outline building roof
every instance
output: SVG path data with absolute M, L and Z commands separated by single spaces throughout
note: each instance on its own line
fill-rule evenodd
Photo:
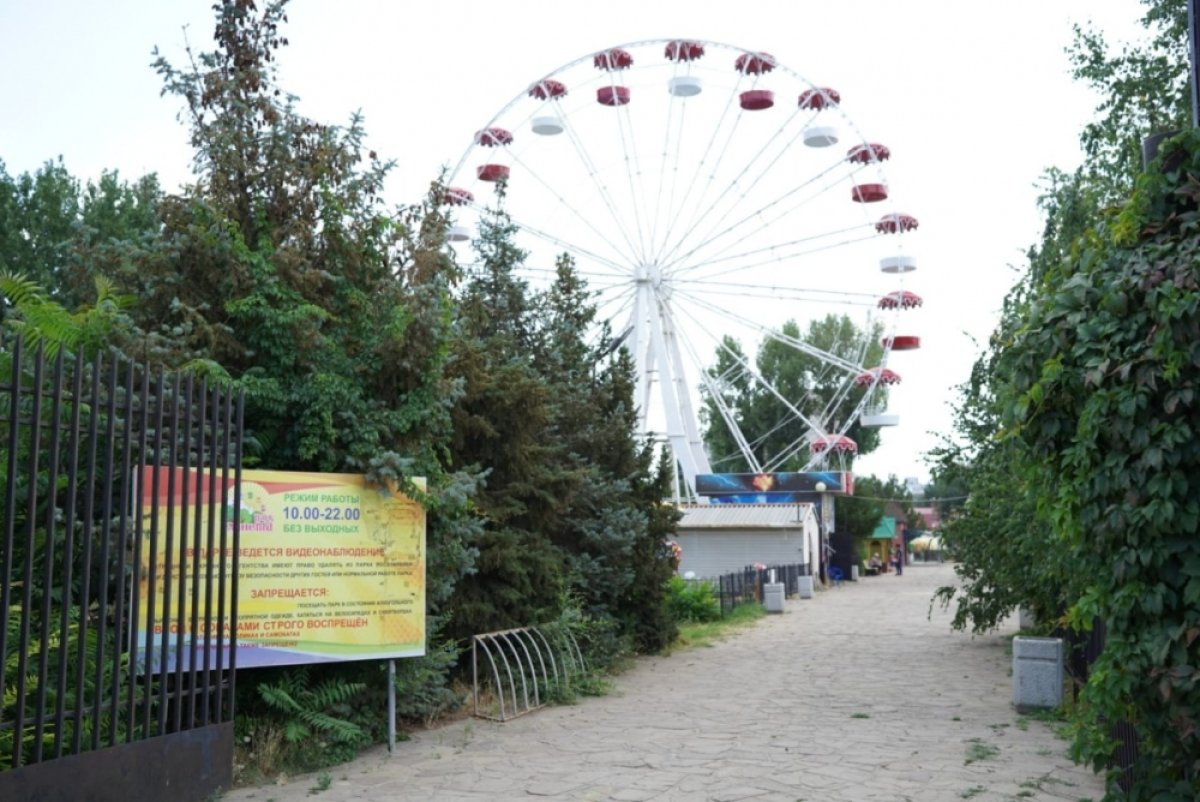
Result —
M 812 504 L 729 504 L 681 505 L 682 518 L 678 524 L 678 529 L 727 529 L 801 527 L 805 518 L 812 513 Z
M 891 539 L 895 537 L 897 525 L 897 521 L 894 517 L 884 516 L 871 535 L 872 539 Z

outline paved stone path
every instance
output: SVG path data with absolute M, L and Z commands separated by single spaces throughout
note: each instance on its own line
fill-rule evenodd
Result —
M 789 802 L 821 800 L 825 802 L 992 800 L 1101 800 L 1103 780 L 1068 759 L 1067 746 L 1045 723 L 1022 718 L 1011 708 L 1011 662 L 1004 633 L 976 638 L 949 630 L 949 614 L 938 609 L 927 619 L 932 590 L 954 579 L 948 565 L 910 568 L 901 576 L 871 577 L 818 593 L 813 600 L 787 600 L 785 611 L 711 647 L 646 659 L 616 680 L 614 693 L 572 706 L 550 708 L 501 724 L 471 719 L 416 734 L 391 756 L 379 748 L 350 764 L 331 769 L 332 786 L 319 792 L 315 775 L 293 778 L 287 784 L 236 790 L 224 800 L 345 802 L 529 800 L 688 800 Z

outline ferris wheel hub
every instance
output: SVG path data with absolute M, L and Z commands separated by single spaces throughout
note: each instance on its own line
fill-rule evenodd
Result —
M 639 285 L 645 285 L 650 287 L 655 290 L 663 289 L 665 284 L 662 272 L 657 264 L 640 264 L 636 266 L 634 273 L 634 282 Z

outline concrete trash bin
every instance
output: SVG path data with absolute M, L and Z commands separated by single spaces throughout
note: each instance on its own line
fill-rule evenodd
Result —
M 763 600 L 766 613 L 782 613 L 784 608 L 785 586 L 783 583 L 764 583 L 763 588 Z
M 1018 637 L 1012 640 L 1013 662 L 1013 703 L 1019 713 L 1034 709 L 1059 707 L 1063 701 L 1064 671 L 1064 651 L 1062 639 L 1045 637 Z
M 856 582 L 859 578 L 859 565 L 854 563 L 851 567 L 851 573 L 850 580 Z
M 809 599 L 813 598 L 814 588 L 814 578 L 810 575 L 802 575 L 797 578 L 798 590 L 798 597 L 801 599 Z

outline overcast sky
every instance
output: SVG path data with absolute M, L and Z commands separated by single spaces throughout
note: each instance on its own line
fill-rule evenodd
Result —
M 281 54 L 282 84 L 299 99 L 299 111 L 323 122 L 342 123 L 357 109 L 365 115 L 369 146 L 398 163 L 388 193 L 395 202 L 416 201 L 442 166 L 455 164 L 471 143 L 472 133 L 534 81 L 582 55 L 627 42 L 669 37 L 708 40 L 771 53 L 790 69 L 853 100 L 853 123 L 893 150 L 886 177 L 894 191 L 903 186 L 906 208 L 921 220 L 920 268 L 908 285 L 926 299 L 907 332 L 923 337 L 923 350 L 895 356 L 904 379 L 891 404 L 902 426 L 884 430 L 884 446 L 857 464 L 859 472 L 928 478 L 922 455 L 948 427 L 954 384 L 964 381 L 1028 246 L 1038 237 L 1037 178 L 1047 166 L 1072 168 L 1079 163 L 1078 131 L 1093 116 L 1097 99 L 1071 80 L 1064 50 L 1071 40 L 1071 24 L 1093 22 L 1117 41 L 1136 35 L 1141 6 L 1134 0 L 1014 0 L 1006 5 L 948 0 L 861 1 L 852 3 L 611 0 L 604 3 L 457 0 L 445 3 L 297 0 L 290 6 L 289 45 Z M 49 0 L 22 3 L 6 0 L 0 6 L 0 152 L 10 175 L 31 170 L 60 155 L 71 172 L 86 178 L 115 167 L 128 179 L 153 170 L 170 189 L 188 177 L 189 153 L 177 98 L 160 96 L 160 82 L 150 66 L 154 46 L 180 63 L 186 36 L 197 50 L 211 47 L 212 17 L 209 0 Z

